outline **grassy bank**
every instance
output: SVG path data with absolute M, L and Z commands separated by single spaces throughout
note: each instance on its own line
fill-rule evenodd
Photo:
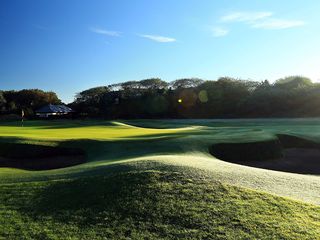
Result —
M 123 171 L 107 176 L 79 178 L 78 179 L 3 185 L 0 192 L 1 212 L 0 236 L 4 238 L 14 237 L 18 239 L 102 239 L 106 238 L 119 239 L 131 238 L 170 239 L 178 238 L 189 239 L 262 239 L 266 238 L 285 239 L 316 239 L 320 234 L 320 207 L 305 204 L 255 191 L 220 183 L 211 178 L 205 178 L 195 173 L 186 173 L 181 170 L 172 172 L 148 170 L 144 171 Z

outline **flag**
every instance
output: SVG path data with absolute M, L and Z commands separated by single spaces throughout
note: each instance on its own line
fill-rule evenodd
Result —
M 21 117 L 23 118 L 25 114 L 23 109 L 21 112 Z

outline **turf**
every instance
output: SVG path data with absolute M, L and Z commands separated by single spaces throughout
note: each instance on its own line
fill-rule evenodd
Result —
M 26 124 L 23 128 L 19 124 L 15 123 L 8 124 L 0 129 L 2 137 L 18 137 L 22 138 L 35 139 L 59 141 L 78 139 L 112 140 L 116 140 L 128 138 L 132 139 L 141 137 L 146 138 L 152 138 L 166 134 L 170 134 L 185 131 L 191 128 L 173 129 L 161 129 L 143 128 L 131 126 L 118 122 L 96 122 L 88 121 L 90 122 L 82 121 L 78 122 L 74 121 L 68 122 L 63 121 L 47 122 L 49 123 L 36 121 Z
M 2 186 L 1 191 L 1 236 L 5 238 L 15 237 L 21 239 L 74 239 L 84 239 L 105 238 L 124 239 L 129 238 L 172 239 L 176 238 L 191 239 L 207 239 L 211 238 L 230 239 L 260 239 L 264 238 L 287 239 L 316 239 L 320 233 L 320 209 L 314 206 L 299 203 L 278 197 L 220 183 L 208 178 L 203 178 L 197 175 L 180 171 L 169 172 L 165 171 L 152 171 L 121 171 L 114 175 L 47 182 L 36 182 Z
M 253 142 L 274 139 L 277 134 L 291 134 L 315 141 L 320 141 L 320 119 L 272 119 L 252 120 L 177 120 L 114 122 L 102 121 L 28 121 L 23 128 L 17 123 L 0 123 L 0 148 L 7 143 L 41 145 L 83 149 L 88 155 L 88 163 L 68 168 L 46 171 L 30 171 L 4 168 L 0 168 L 0 238 L 17 239 L 173 239 L 179 238 L 190 239 L 315 239 L 320 238 L 320 176 L 287 173 L 247 167 L 218 160 L 208 153 L 209 145 L 226 142 Z

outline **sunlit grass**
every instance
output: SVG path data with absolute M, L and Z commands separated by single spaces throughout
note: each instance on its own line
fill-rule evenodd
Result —
M 174 239 L 178 238 L 189 239 L 267 239 L 271 237 L 275 239 L 317 239 L 320 233 L 320 208 L 259 192 L 216 182 L 213 177 L 206 176 L 198 172 L 182 168 L 151 170 L 117 169 L 104 176 L 85 177 L 72 179 L 62 179 L 58 181 L 43 181 L 2 185 L 0 189 L 0 238 L 19 239 L 137 239 L 145 238 L 150 239 Z
M 125 138 L 142 137 L 147 138 L 156 135 L 170 134 L 179 133 L 185 131 L 190 131 L 194 129 L 192 127 L 184 128 L 167 129 L 145 128 L 131 126 L 120 122 L 111 122 L 107 125 L 102 124 L 98 125 L 78 125 L 77 123 L 64 125 L 59 122 L 55 125 L 54 123 L 51 125 L 38 126 L 33 123 L 29 124 L 28 122 L 22 127 L 17 124 L 13 125 L 0 125 L 0 136 L 5 137 L 28 138 L 32 139 L 55 140 L 60 141 L 64 140 L 77 139 L 109 140 L 113 140 Z

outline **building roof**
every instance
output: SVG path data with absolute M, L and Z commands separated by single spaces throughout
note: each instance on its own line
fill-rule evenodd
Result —
M 64 105 L 56 105 L 51 104 L 47 105 L 37 110 L 36 113 L 69 113 L 74 111 L 70 108 Z

